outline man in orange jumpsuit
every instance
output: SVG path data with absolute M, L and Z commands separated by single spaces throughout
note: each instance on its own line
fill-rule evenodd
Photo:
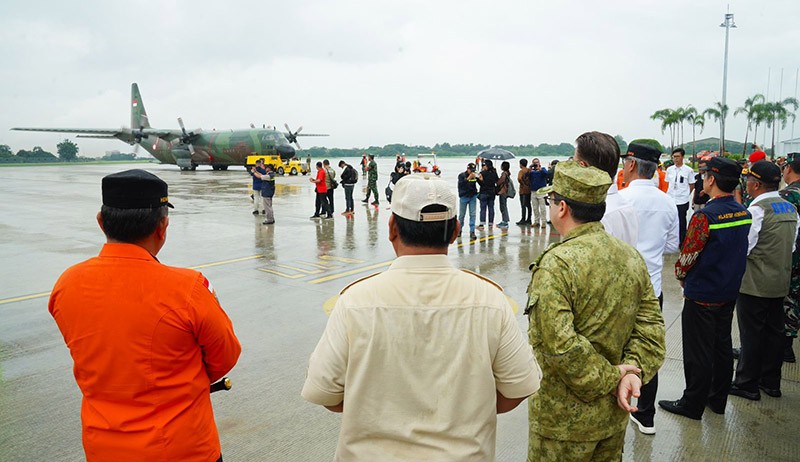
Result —
M 182 461 L 213 462 L 222 460 L 220 444 L 211 406 L 209 385 L 220 378 L 234 366 L 242 350 L 229 319 L 219 304 L 210 282 L 200 272 L 163 265 L 154 257 L 164 245 L 169 222 L 167 184 L 159 178 L 143 170 L 130 170 L 104 177 L 102 181 L 103 204 L 96 220 L 108 239 L 99 255 L 66 270 L 54 286 L 48 305 L 74 360 L 74 375 L 83 395 L 81 410 L 84 448 L 87 462 Z

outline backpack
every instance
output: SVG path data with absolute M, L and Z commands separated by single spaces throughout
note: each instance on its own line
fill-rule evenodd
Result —
M 507 188 L 506 197 L 512 199 L 516 197 L 516 190 L 513 181 L 509 175 L 507 178 Z

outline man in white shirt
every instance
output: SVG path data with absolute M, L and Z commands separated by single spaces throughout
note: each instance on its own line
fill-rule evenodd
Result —
M 606 197 L 606 209 L 601 222 L 608 233 L 632 246 L 636 246 L 638 239 L 638 219 L 636 210 L 631 202 L 621 196 L 615 183 L 620 157 L 620 149 L 618 143 L 611 135 L 595 131 L 581 134 L 576 140 L 576 149 L 574 155 L 574 160 L 584 166 L 592 166 L 604 171 L 610 175 L 612 182 Z
M 445 182 L 432 174 L 407 175 L 395 184 L 388 235 L 398 257 L 385 272 L 354 282 L 340 293 L 325 330 L 309 362 L 308 375 L 301 394 L 306 400 L 343 414 L 336 461 L 405 461 L 409 460 L 478 461 L 495 460 L 496 415 L 512 410 L 540 388 L 541 372 L 502 288 L 481 276 L 454 268 L 447 256 L 448 245 L 456 239 L 460 228 L 456 218 L 458 199 Z
M 685 149 L 681 148 L 675 148 L 672 153 L 672 158 L 675 164 L 667 168 L 665 178 L 668 184 L 668 189 L 667 193 L 674 201 L 678 209 L 679 221 L 679 246 L 682 247 L 687 227 L 687 214 L 690 203 L 690 198 L 694 190 L 695 178 L 696 178 L 694 170 L 690 167 L 684 164 Z
M 643 144 L 631 143 L 623 163 L 624 177 L 631 180 L 627 188 L 619 192 L 622 197 L 632 202 L 639 218 L 639 231 L 636 247 L 646 262 L 655 294 L 663 309 L 663 297 L 661 289 L 661 277 L 663 266 L 663 254 L 675 252 L 679 249 L 678 210 L 676 204 L 669 196 L 657 188 L 651 179 L 657 168 L 660 155 L 659 150 Z M 637 403 L 638 411 L 631 414 L 631 419 L 643 434 L 655 434 L 654 420 L 655 410 L 655 401 L 658 384 L 657 374 L 649 383 L 642 387 L 640 396 Z

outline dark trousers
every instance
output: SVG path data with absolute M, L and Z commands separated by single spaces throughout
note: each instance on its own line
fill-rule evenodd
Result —
M 776 390 L 780 389 L 781 370 L 783 359 L 783 351 L 785 347 L 783 297 L 777 298 L 766 298 L 740 293 L 736 303 L 737 319 L 740 333 L 741 345 L 741 351 L 736 370 L 736 376 L 734 383 L 738 387 L 747 391 L 756 392 L 759 385 Z
M 682 248 L 687 229 L 687 215 L 689 207 L 689 202 L 683 204 L 677 205 L 679 222 L 679 244 L 680 248 Z
M 655 374 L 651 381 L 641 387 L 640 392 L 640 396 L 637 401 L 637 405 L 638 411 L 634 414 L 641 419 L 652 421 L 655 411 L 655 403 L 658 386 L 658 374 Z M 663 293 L 658 296 L 660 309 L 663 311 Z
M 332 211 L 330 210 L 327 198 L 327 193 L 316 192 L 315 211 L 314 215 L 319 217 L 321 213 L 322 214 L 332 215 Z
M 334 209 L 334 189 L 330 188 L 329 188 L 326 194 L 329 206 L 330 213 L 333 213 Z
M 492 195 L 491 196 L 485 195 L 479 195 L 480 211 L 480 223 L 483 224 L 486 222 L 487 214 L 488 210 L 488 220 L 489 224 L 494 224 L 495 213 L 494 204 L 496 196 Z
M 687 407 L 691 410 L 702 414 L 707 403 L 718 409 L 724 409 L 733 375 L 733 362 L 731 330 L 735 300 L 720 306 L 704 306 L 686 299 L 681 317 L 683 344 L 684 372 L 686 386 L 683 395 Z
M 527 194 L 520 194 L 519 198 L 521 206 L 522 216 L 521 221 L 530 221 L 532 217 L 531 193 L 529 193 Z
M 354 211 L 354 202 L 353 198 L 354 184 L 344 184 L 343 186 L 345 195 L 346 209 L 348 211 Z

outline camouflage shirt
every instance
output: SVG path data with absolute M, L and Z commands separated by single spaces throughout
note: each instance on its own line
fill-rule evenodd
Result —
M 376 183 L 378 179 L 377 164 L 374 160 L 373 160 L 369 162 L 368 167 L 368 183 Z
M 642 369 L 642 379 L 645 384 L 656 374 L 665 357 L 665 330 L 664 323 L 645 263 L 635 248 L 609 235 L 599 221 L 578 226 L 567 234 L 560 243 L 551 245 L 531 266 L 532 276 L 528 291 L 529 339 L 543 372 L 540 391 L 529 399 L 531 431 L 547 438 L 570 441 L 598 441 L 626 429 L 628 413 L 618 407 L 614 394 L 619 380 L 618 364 L 633 364 Z

